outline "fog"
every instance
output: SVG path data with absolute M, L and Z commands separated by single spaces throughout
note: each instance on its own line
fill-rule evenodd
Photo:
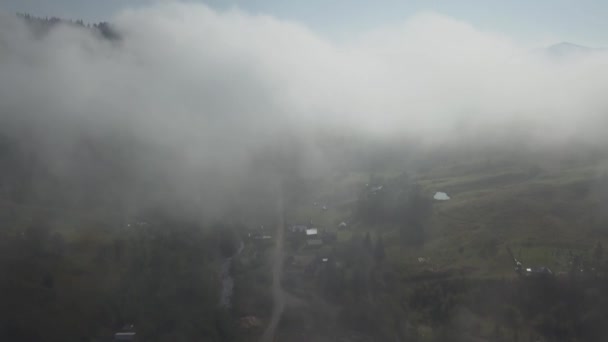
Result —
M 499 33 L 482 31 L 464 22 L 434 13 L 421 13 L 395 26 L 381 27 L 341 42 L 329 39 L 300 24 L 235 9 L 219 12 L 199 4 L 167 3 L 126 11 L 109 20 L 123 38 L 118 41 L 106 41 L 85 30 L 59 26 L 43 37 L 37 37 L 13 14 L 0 15 L 0 134 L 18 142 L 22 148 L 35 150 L 44 160 L 40 167 L 54 174 L 73 177 L 88 167 L 73 155 L 88 141 L 103 142 L 113 146 L 108 152 L 129 161 L 130 184 L 164 184 L 173 203 L 197 203 L 209 213 L 220 213 L 225 206 L 239 202 L 248 187 L 267 189 L 285 171 L 311 175 L 331 171 L 334 155 L 326 152 L 324 137 L 339 136 L 348 138 L 403 139 L 428 147 L 465 142 L 482 145 L 526 140 L 533 144 L 563 144 L 574 140 L 602 144 L 608 98 L 603 94 L 608 85 L 608 54 L 600 50 L 567 58 L 557 58 L 519 43 Z

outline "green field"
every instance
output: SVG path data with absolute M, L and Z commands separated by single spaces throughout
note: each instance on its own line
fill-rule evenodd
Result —
M 525 285 L 519 284 L 513 261 L 507 252 L 508 246 L 525 267 L 546 266 L 559 276 L 571 272 L 573 255 L 589 265 L 593 263 L 593 249 L 599 242 L 605 245 L 608 241 L 608 217 L 602 210 L 607 184 L 603 165 L 570 162 L 567 166 L 550 164 L 539 166 L 533 162 L 520 162 L 493 167 L 484 162 L 472 161 L 434 167 L 422 171 L 396 170 L 380 174 L 346 173 L 331 178 L 332 186 L 324 186 L 311 196 L 317 204 L 308 199 L 288 208 L 286 218 L 289 223 L 312 223 L 316 226 L 337 234 L 337 242 L 316 250 L 300 249 L 290 251 L 295 255 L 332 255 L 340 266 L 336 272 L 348 282 L 354 282 L 353 273 L 358 268 L 367 270 L 372 284 L 367 297 L 360 299 L 349 285 L 342 289 L 341 301 L 322 300 L 327 277 L 322 268 L 313 275 L 298 276 L 295 270 L 287 287 L 292 294 L 308 301 L 317 298 L 317 303 L 300 309 L 300 315 L 313 321 L 314 312 L 324 305 L 340 303 L 343 308 L 352 306 L 352 300 L 360 303 L 354 307 L 366 307 L 363 318 L 381 306 L 385 310 L 394 302 L 410 298 L 409 309 L 395 309 L 393 314 L 400 315 L 410 311 L 410 323 L 417 327 L 414 332 L 405 328 L 403 334 L 414 336 L 422 341 L 440 340 L 447 327 L 434 327 L 432 311 L 417 307 L 414 300 L 426 291 L 438 291 L 438 304 L 452 296 L 443 291 L 455 291 L 454 295 L 469 299 L 455 300 L 455 310 L 464 310 L 474 323 L 466 328 L 463 336 L 485 341 L 499 335 L 522 334 L 544 340 L 534 325 L 522 325 L 516 333 L 502 325 L 502 310 L 511 311 L 507 303 L 501 303 L 492 310 L 476 304 L 464 304 L 490 287 L 497 286 L 496 292 Z M 419 185 L 423 196 L 430 199 L 436 191 L 448 192 L 450 201 L 432 201 L 432 209 L 424 228 L 424 242 L 417 244 L 402 243 L 399 224 L 365 222 L 357 216 L 358 196 L 372 178 L 388 183 L 406 173 L 411 183 Z M 381 236 L 385 244 L 386 260 L 381 264 L 348 255 L 349 246 L 359 246 L 368 233 L 374 242 Z M 336 316 L 326 315 L 325 320 L 354 322 L 358 319 L 343 311 Z M 356 324 L 349 329 L 342 326 L 343 335 L 358 329 Z M 337 224 L 343 221 L 348 222 L 348 228 L 338 229 Z M 318 203 L 328 203 L 327 210 L 320 210 Z M 453 290 L 460 283 L 467 284 L 462 290 Z M 390 314 L 382 313 L 383 319 L 390 320 Z M 356 194 L 346 201 L 344 194 Z M 483 318 L 482 310 L 491 310 Z M 366 334 L 379 334 L 383 333 L 366 331 Z M 384 287 L 383 294 L 375 292 Z M 385 274 L 380 279 L 377 272 Z M 349 262 L 356 264 L 349 268 Z

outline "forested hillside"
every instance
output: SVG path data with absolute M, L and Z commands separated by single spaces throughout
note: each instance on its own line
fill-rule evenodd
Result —
M 233 228 L 203 224 L 197 219 L 159 204 L 153 208 L 151 200 L 140 206 L 138 201 L 160 192 L 161 188 L 150 184 L 138 185 L 137 175 L 129 174 L 133 161 L 109 150 L 100 142 L 80 144 L 69 163 L 79 165 L 78 169 L 53 170 L 40 152 L 17 144 L 5 135 L 0 150 L 0 212 L 1 232 L 0 283 L 2 300 L 0 339 L 16 341 L 71 341 L 109 338 L 127 324 L 133 324 L 143 340 L 185 341 L 203 337 L 211 341 L 218 340 L 225 333 L 220 312 L 217 306 L 219 295 L 218 264 L 226 256 L 220 242 L 235 239 L 225 234 Z M 144 153 L 141 149 L 132 153 Z
M 120 13 L 111 24 L 0 14 L 0 74 L 0 113 L 0 304 L 0 341 L 113 341 L 118 337 L 144 341 L 435 342 L 452 341 L 518 342 L 605 341 L 608 334 L 608 262 L 603 249 L 608 245 L 608 159 L 605 132 L 603 53 L 549 61 L 470 26 L 436 16 L 423 16 L 395 30 L 387 28 L 348 43 L 336 43 L 296 23 L 234 9 L 223 12 L 191 3 L 165 2 Z

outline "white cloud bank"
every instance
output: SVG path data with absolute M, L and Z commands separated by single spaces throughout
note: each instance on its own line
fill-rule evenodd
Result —
M 600 52 L 569 60 L 559 61 L 537 54 L 498 34 L 481 31 L 465 23 L 433 13 L 422 13 L 397 26 L 379 28 L 347 43 L 335 43 L 296 23 L 234 10 L 218 12 L 199 4 L 163 3 L 140 9 L 125 11 L 111 20 L 125 38 L 119 43 L 105 42 L 83 31 L 62 27 L 37 40 L 16 20 L 4 15 L 0 21 L 0 120 L 6 134 L 37 134 L 51 150 L 74 142 L 82 133 L 112 137 L 119 132 L 139 137 L 154 144 L 179 151 L 182 163 L 196 165 L 192 172 L 242 173 L 255 151 L 270 147 L 276 152 L 303 145 L 314 145 L 314 134 L 319 128 L 327 132 L 357 132 L 387 136 L 402 136 L 434 142 L 447 142 L 464 137 L 482 139 L 506 139 L 523 134 L 544 141 L 567 141 L 574 137 L 592 140 L 602 139 L 608 106 L 608 54 Z M 29 120 L 35 124 L 25 133 L 14 128 Z M 314 158 L 314 149 L 303 149 Z
M 1 64 L 4 105 L 20 107 L 26 102 L 44 103 L 51 110 L 89 115 L 132 118 L 138 123 L 168 132 L 175 128 L 179 137 L 212 127 L 223 133 L 246 123 L 253 132 L 265 135 L 279 122 L 294 124 L 335 124 L 382 132 L 417 134 L 474 126 L 513 124 L 550 126 L 565 134 L 576 133 L 575 129 L 602 116 L 608 103 L 603 93 L 608 83 L 607 54 L 599 54 L 560 63 L 532 54 L 507 38 L 478 30 L 465 23 L 433 13 L 422 13 L 396 27 L 380 28 L 349 43 L 337 44 L 317 35 L 299 24 L 234 10 L 219 13 L 202 5 L 166 3 L 122 13 L 112 20 L 124 34 L 125 41 L 117 48 L 68 29 L 58 30 L 41 42 L 31 43 L 4 28 L 1 35 L 5 45 Z

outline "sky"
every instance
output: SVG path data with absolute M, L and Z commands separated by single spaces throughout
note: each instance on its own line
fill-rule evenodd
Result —
M 384 26 L 397 24 L 421 12 L 434 12 L 466 22 L 480 29 L 501 33 L 530 46 L 542 46 L 565 41 L 595 47 L 608 47 L 608 2 L 601 0 L 509 0 L 466 0 L 460 1 L 410 0 L 406 1 L 394 0 L 337 0 L 331 1 L 319 0 L 297 1 L 269 0 L 187 0 L 191 2 L 202 2 L 216 9 L 236 7 L 255 14 L 266 14 L 280 19 L 296 21 L 327 37 L 339 40 L 347 40 L 369 30 Z M 141 7 L 157 1 L 153 0 L 0 0 L 0 9 L 9 12 L 26 12 L 40 16 L 57 16 L 71 18 L 81 18 L 88 21 L 102 21 L 111 20 L 116 13 L 126 8 Z M 171 0 L 159 0 L 166 3 Z

